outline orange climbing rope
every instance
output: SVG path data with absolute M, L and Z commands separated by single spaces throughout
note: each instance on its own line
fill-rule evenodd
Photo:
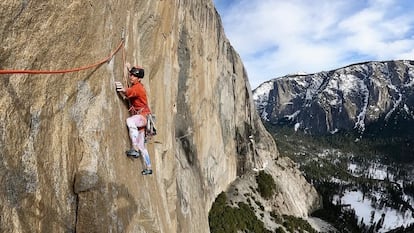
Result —
M 3 74 L 51 74 L 66 73 L 75 72 L 92 68 L 100 65 L 108 61 L 123 47 L 124 42 L 123 38 L 120 43 L 116 49 L 108 56 L 100 61 L 97 62 L 93 64 L 80 67 L 76 68 L 60 70 L 48 70 L 50 71 L 42 70 L 0 70 L 0 75 Z
M 128 86 L 128 75 L 125 68 L 126 60 L 125 45 L 122 50 L 122 57 L 123 65 L 122 63 L 123 67 L 123 74 L 124 84 L 127 88 Z

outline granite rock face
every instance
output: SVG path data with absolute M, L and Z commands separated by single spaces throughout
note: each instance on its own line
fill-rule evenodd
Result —
M 288 124 L 293 126 L 298 130 L 302 130 L 311 134 L 327 134 L 345 131 L 354 130 L 363 134 L 368 126 L 375 124 L 380 129 L 392 124 L 398 119 L 414 121 L 414 88 L 414 62 L 407 60 L 400 61 L 370 62 L 356 64 L 327 72 L 305 75 L 294 75 L 278 78 L 264 83 L 254 90 L 254 97 L 259 113 L 264 120 L 274 124 Z
M 121 34 L 125 36 L 124 47 L 110 61 L 94 68 L 72 73 L 35 75 L 21 74 L 9 74 L 0 76 L 0 188 L 0 232 L 209 232 L 208 212 L 217 194 L 227 189 L 232 182 L 253 168 L 270 169 L 278 156 L 276 145 L 264 128 L 255 110 L 250 87 L 242 62 L 225 37 L 219 17 L 211 0 L 191 1 L 133 0 L 117 1 L 23 1 L 5 0 L 0 5 L 0 69 L 29 70 L 59 70 L 92 64 L 108 56 L 121 42 Z M 124 151 L 130 147 L 125 120 L 128 116 L 127 107 L 115 93 L 114 81 L 124 82 L 123 66 L 125 61 L 144 66 L 146 73 L 144 80 L 152 110 L 156 116 L 158 134 L 147 145 L 151 156 L 154 174 L 150 176 L 141 176 L 142 162 L 125 157 Z M 280 189 L 285 197 L 293 196 L 301 201 L 284 201 L 283 195 L 276 201 L 285 205 L 285 212 L 305 217 L 318 199 L 316 192 L 295 169 L 273 171 L 291 179 L 291 183 L 307 189 Z

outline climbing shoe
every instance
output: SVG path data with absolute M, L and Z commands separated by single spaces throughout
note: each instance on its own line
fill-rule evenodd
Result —
M 145 169 L 143 170 L 142 170 L 141 174 L 144 175 L 151 175 L 152 173 L 152 169 Z
M 134 149 L 129 149 L 131 150 L 126 151 L 127 156 L 135 158 L 138 158 L 141 154 L 141 152 Z

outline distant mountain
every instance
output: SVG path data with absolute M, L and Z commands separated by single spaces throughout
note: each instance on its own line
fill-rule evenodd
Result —
M 262 84 L 253 91 L 253 97 L 258 111 L 268 130 L 274 137 L 281 157 L 286 156 L 294 160 L 309 182 L 313 184 L 323 200 L 323 208 L 314 212 L 313 216 L 323 219 L 342 232 L 363 232 L 412 233 L 414 226 L 414 165 L 414 61 L 401 60 L 397 61 L 369 62 L 355 64 L 329 71 L 312 74 L 301 74 L 289 75 L 271 80 Z
M 302 75 L 290 75 L 274 79 L 264 83 L 254 90 L 253 94 L 257 109 L 262 119 L 273 125 L 287 125 L 299 130 L 315 135 L 333 134 L 338 132 L 353 131 L 361 135 L 376 135 L 380 133 L 391 135 L 399 135 L 403 133 L 412 134 L 414 123 L 414 61 L 406 60 L 371 62 L 359 63 L 326 72 Z

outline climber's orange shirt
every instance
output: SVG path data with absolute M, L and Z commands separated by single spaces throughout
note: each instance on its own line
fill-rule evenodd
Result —
M 131 87 L 126 89 L 125 93 L 127 97 L 130 101 L 135 110 L 136 111 L 140 114 L 145 116 L 151 112 L 148 106 L 146 91 L 142 83 L 138 82 L 132 86 Z

